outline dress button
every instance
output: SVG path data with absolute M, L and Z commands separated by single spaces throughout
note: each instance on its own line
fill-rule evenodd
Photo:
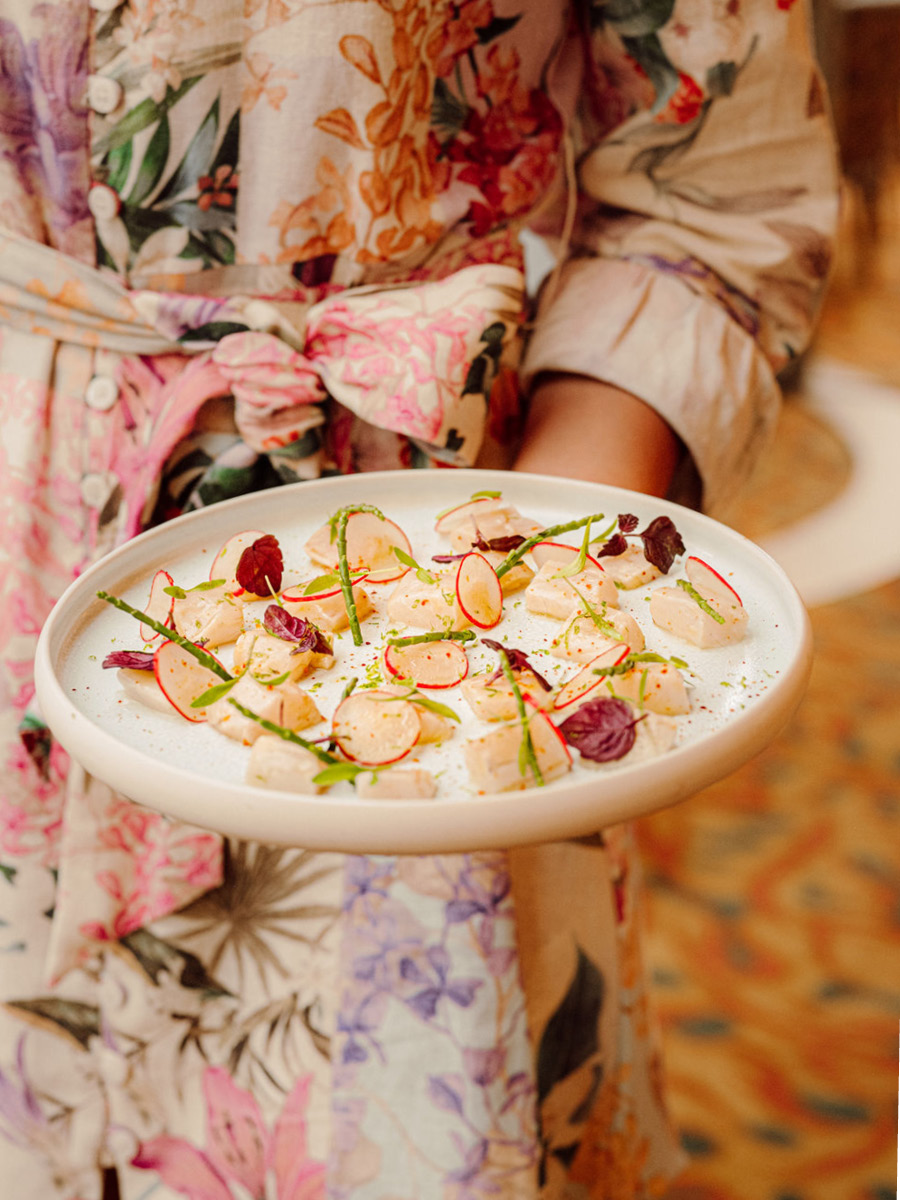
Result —
M 121 204 L 119 195 L 115 190 L 104 184 L 93 184 L 89 190 L 87 200 L 89 210 L 96 220 L 110 220 L 118 214 Z
M 119 389 L 116 380 L 109 376 L 97 375 L 92 378 L 87 385 L 84 398 L 87 405 L 91 408 L 98 411 L 106 411 L 112 408 L 118 400 Z
M 83 502 L 89 507 L 95 509 L 101 509 L 107 502 L 115 486 L 114 481 L 109 475 L 98 473 L 89 473 L 82 478 L 80 490 Z
M 87 102 L 91 109 L 100 114 L 110 114 L 121 104 L 124 92 L 121 84 L 116 80 L 106 76 L 98 75 L 90 75 L 88 79 L 87 92 Z

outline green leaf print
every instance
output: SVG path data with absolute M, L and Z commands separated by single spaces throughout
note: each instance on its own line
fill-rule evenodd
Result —
M 654 33 L 665 25 L 670 18 L 674 7 L 674 0 L 609 0 L 602 8 L 603 18 L 623 37 L 641 37 Z
M 133 186 L 125 201 L 127 205 L 137 207 L 141 205 L 155 189 L 161 179 L 167 163 L 170 147 L 170 132 L 168 118 L 164 115 L 160 121 L 149 143 L 141 163 Z
M 125 145 L 117 147 L 108 154 L 106 162 L 107 173 L 106 180 L 107 184 L 116 191 L 121 193 L 125 185 L 130 170 L 133 152 L 133 141 L 129 140 Z
M 542 1102 L 554 1087 L 584 1065 L 599 1050 L 599 1021 L 604 999 L 604 980 L 596 965 L 590 961 L 579 946 L 576 969 L 565 996 L 548 1021 L 540 1041 L 537 1064 L 538 1097 Z
M 179 88 L 174 90 L 169 88 L 163 100 L 158 103 L 149 97 L 142 101 L 126 114 L 118 124 L 104 138 L 98 139 L 93 148 L 95 154 L 103 155 L 117 148 L 125 146 L 136 135 L 157 122 L 194 86 L 201 80 L 202 76 L 198 75 L 183 81 Z
M 208 996 L 223 996 L 231 994 L 209 976 L 200 960 L 190 953 L 172 945 L 157 937 L 146 929 L 142 929 L 121 938 L 121 944 L 130 951 L 149 978 L 158 984 L 168 975 L 183 987 L 202 991 Z
M 453 93 L 445 80 L 438 77 L 435 81 L 431 111 L 431 125 L 449 140 L 459 134 L 469 113 L 469 107 Z
M 71 1037 L 85 1049 L 88 1048 L 91 1038 L 100 1036 L 100 1024 L 99 1009 L 95 1006 L 56 997 L 39 997 L 28 1000 L 13 1000 L 8 1002 L 8 1007 L 37 1019 L 41 1025 L 50 1027 Z
M 211 166 L 219 124 L 219 100 L 217 96 L 193 137 L 180 163 L 157 197 L 157 203 L 162 203 L 171 197 L 175 197 L 196 184 L 199 177 L 211 173 Z

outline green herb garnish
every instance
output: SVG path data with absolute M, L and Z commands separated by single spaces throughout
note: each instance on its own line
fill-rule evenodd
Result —
M 725 617 L 716 611 L 687 580 L 680 579 L 676 581 L 678 586 L 683 589 L 698 606 L 718 623 L 725 624 Z
M 500 664 L 504 675 L 512 690 L 520 720 L 523 733 L 520 749 L 519 762 L 520 774 L 525 775 L 530 766 L 536 786 L 544 786 L 543 776 L 539 766 L 529 726 L 529 721 L 524 699 L 506 654 L 500 654 Z

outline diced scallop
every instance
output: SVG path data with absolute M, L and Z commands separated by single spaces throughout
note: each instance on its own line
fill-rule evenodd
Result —
M 235 640 L 243 630 L 244 606 L 241 598 L 228 590 L 226 584 L 211 588 L 203 586 L 188 591 L 185 596 L 176 598 L 173 605 L 172 618 L 175 630 L 184 637 L 209 649 Z
M 549 561 L 543 564 L 525 590 L 524 596 L 526 608 L 534 613 L 564 620 L 577 608 L 583 608 L 586 601 L 594 608 L 604 605 L 613 608 L 618 607 L 618 595 L 613 581 L 605 576 L 605 572 L 590 564 L 586 565 L 585 569 L 571 576 L 560 575 L 561 567 L 558 562 Z
M 246 745 L 251 745 L 265 732 L 259 722 L 239 712 L 230 701 L 235 700 L 258 716 L 293 732 L 299 732 L 323 719 L 312 697 L 295 683 L 289 682 L 275 686 L 264 685 L 249 674 L 241 676 L 230 691 L 207 708 L 207 718 L 210 725 L 225 735 Z
M 305 597 L 301 586 L 283 593 L 281 598 L 287 610 L 294 615 L 307 619 L 321 629 L 331 632 L 341 632 L 349 627 L 349 618 L 343 592 L 339 589 L 322 594 Z M 371 615 L 374 609 L 370 596 L 360 584 L 353 584 L 351 589 L 358 619 L 361 622 Z
M 451 544 L 454 550 L 461 552 L 472 548 L 479 541 L 488 542 L 494 539 L 514 537 L 530 538 L 541 531 L 541 525 L 533 520 L 522 516 L 510 505 L 507 509 L 496 509 L 492 511 L 474 511 L 468 515 L 449 531 Z
M 518 711 L 516 700 L 511 686 L 503 674 L 484 673 L 470 677 L 463 681 L 460 687 L 461 694 L 475 716 L 484 721 L 509 721 L 516 718 Z M 544 688 L 532 670 L 528 669 L 513 670 L 513 675 L 522 693 L 527 693 L 531 702 L 537 707 L 548 710 L 552 705 L 552 693 Z
M 606 574 L 612 578 L 616 585 L 625 590 L 630 590 L 651 582 L 662 574 L 660 570 L 645 557 L 642 544 L 630 543 L 622 554 L 611 556 L 604 556 L 602 562 Z
M 607 693 L 641 706 L 642 710 L 669 716 L 685 714 L 691 710 L 691 701 L 682 675 L 671 663 L 637 663 L 624 673 L 612 675 L 599 673 L 595 682 L 564 707 L 566 716 L 584 703 Z
M 596 610 L 597 621 L 591 614 L 583 612 L 574 613 L 561 632 L 550 644 L 550 653 L 558 658 L 581 662 L 587 662 L 619 642 L 624 642 L 635 652 L 640 652 L 646 647 L 642 630 L 633 616 L 622 610 L 602 606 Z
M 393 767 L 385 770 L 357 775 L 355 783 L 356 797 L 365 800 L 395 799 L 399 800 L 430 799 L 437 795 L 437 783 L 432 773 L 422 768 L 409 768 Z
M 307 794 L 320 794 L 324 789 L 313 782 L 314 777 L 324 769 L 324 764 L 317 756 L 304 747 L 272 734 L 263 733 L 253 744 L 249 754 L 245 780 L 248 784 L 269 789 Z
M 138 670 L 129 668 L 119 668 L 116 675 L 117 681 L 128 698 L 140 704 L 158 711 L 172 714 L 172 704 L 161 689 L 153 671 Z
M 519 560 L 500 577 L 500 582 L 503 595 L 507 596 L 515 593 L 526 587 L 534 577 L 535 571 L 523 560 Z M 482 550 L 482 554 L 495 569 L 509 556 L 505 553 L 491 550 Z
M 517 721 L 511 724 L 502 726 L 465 743 L 463 753 L 472 786 L 479 791 L 490 794 L 521 789 L 534 785 L 536 781 L 531 765 L 524 765 L 521 755 L 524 732 L 521 722 Z M 538 764 L 544 783 L 548 783 L 571 770 L 572 757 L 561 736 L 544 712 L 535 710 L 529 720 L 529 728 Z
M 730 604 L 720 600 L 711 605 L 722 619 L 718 620 L 708 612 L 685 590 L 675 587 L 659 587 L 652 592 L 649 607 L 651 619 L 657 626 L 682 639 L 701 648 L 711 648 L 741 641 L 745 635 L 748 622 L 747 611 L 736 601 Z
M 433 582 L 421 579 L 416 572 L 410 571 L 396 585 L 387 602 L 387 615 L 391 622 L 430 631 L 461 630 L 469 627 L 470 623 L 461 610 L 457 601 L 455 584 L 456 572 L 455 568 L 449 572 L 441 572 Z
M 276 636 L 262 628 L 255 628 L 243 632 L 235 643 L 233 654 L 233 671 L 237 674 L 242 673 L 250 661 L 250 672 L 261 682 L 278 679 L 287 674 L 291 681 L 296 682 L 317 668 L 329 669 L 334 663 L 334 655 L 307 651 L 296 652 L 297 644 Z

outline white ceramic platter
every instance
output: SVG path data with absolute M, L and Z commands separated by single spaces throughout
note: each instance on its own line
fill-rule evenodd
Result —
M 36 660 L 37 697 L 44 716 L 57 739 L 85 769 L 133 800 L 170 815 L 225 834 L 273 843 L 360 853 L 426 853 L 495 848 L 589 835 L 606 826 L 672 805 L 731 772 L 765 747 L 783 728 L 804 692 L 812 659 L 808 615 L 787 576 L 763 551 L 733 531 L 688 509 L 619 489 L 528 474 L 448 470 L 371 473 L 287 486 L 225 502 L 167 523 L 126 544 L 80 576 L 62 596 L 42 630 Z M 749 635 L 735 646 L 703 651 L 657 630 L 648 617 L 649 589 L 684 575 L 678 558 L 668 577 L 620 596 L 621 607 L 632 612 L 645 632 L 649 649 L 687 660 L 693 712 L 678 718 L 678 740 L 672 749 L 657 758 L 584 766 L 578 761 L 567 777 L 544 786 L 496 795 L 478 795 L 470 788 L 460 749 L 464 739 L 485 732 L 455 689 L 431 694 L 456 710 L 462 720 L 448 743 L 423 748 L 418 760 L 440 777 L 436 799 L 361 801 L 347 782 L 314 796 L 267 790 L 244 783 L 248 749 L 203 724 L 139 705 L 123 696 L 114 671 L 100 667 L 109 651 L 142 648 L 137 621 L 95 597 L 101 588 L 141 609 L 146 603 L 152 575 L 163 566 L 182 588 L 206 580 L 214 554 L 230 536 L 244 529 L 264 530 L 279 538 L 288 574 L 308 578 L 322 572 L 307 561 L 303 544 L 338 508 L 351 503 L 374 504 L 406 530 L 418 563 L 450 548 L 433 530 L 434 515 L 484 489 L 494 489 L 546 526 L 603 511 L 611 523 L 619 513 L 635 513 L 642 529 L 659 514 L 672 517 L 690 553 L 705 559 L 737 587 L 749 616 Z M 312 693 L 327 718 L 351 676 L 372 683 L 383 637 L 391 627 L 380 613 L 362 626 L 367 644 L 356 650 L 349 632 L 336 637 L 336 664 Z M 507 598 L 503 623 L 486 635 L 527 651 L 532 662 L 551 682 L 573 675 L 578 665 L 557 660 L 545 650 L 560 623 L 526 613 L 520 594 Z M 469 653 L 473 670 L 497 666 L 497 655 L 478 644 Z M 371 589 L 380 610 L 393 583 Z M 324 724 L 303 732 L 309 738 L 328 733 Z

